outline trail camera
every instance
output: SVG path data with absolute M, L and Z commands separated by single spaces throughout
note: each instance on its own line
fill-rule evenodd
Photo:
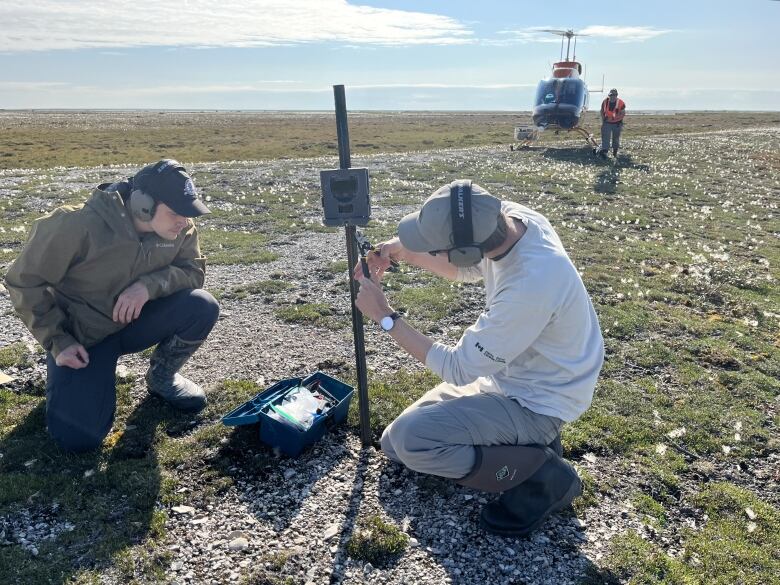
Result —
M 370 218 L 369 174 L 367 168 L 346 168 L 348 169 L 326 170 L 320 171 L 322 198 L 322 204 L 324 212 L 324 225 L 331 227 L 346 225 L 366 226 Z

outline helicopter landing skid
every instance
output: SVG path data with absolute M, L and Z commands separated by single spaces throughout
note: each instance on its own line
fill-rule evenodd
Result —
M 590 133 L 585 129 L 580 127 L 576 127 L 571 130 L 575 130 L 581 134 L 585 140 L 594 150 L 594 153 L 599 148 L 599 144 L 595 140 L 592 133 Z

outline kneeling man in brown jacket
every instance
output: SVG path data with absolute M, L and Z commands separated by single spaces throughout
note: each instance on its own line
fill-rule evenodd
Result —
M 5 277 L 15 311 L 47 352 L 47 395 L 46 418 L 49 433 L 63 449 L 77 453 L 98 448 L 113 425 L 116 402 L 115 372 L 118 356 L 139 352 L 156 344 L 146 376 L 147 390 L 180 410 L 197 411 L 204 407 L 207 399 L 201 387 L 176 373 L 207 337 L 220 314 L 216 300 L 203 289 L 206 259 L 201 256 L 196 228 L 191 218 L 209 213 L 186 170 L 177 161 L 166 159 L 147 166 L 126 181 L 100 185 L 82 207 L 64 206 L 36 221 L 27 242 Z

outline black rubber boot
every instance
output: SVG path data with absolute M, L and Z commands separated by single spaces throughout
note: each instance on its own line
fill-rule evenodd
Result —
M 530 477 L 519 485 L 501 494 L 499 498 L 483 507 L 481 515 L 481 526 L 487 531 L 504 536 L 527 536 L 543 524 L 550 515 L 567 507 L 582 493 L 582 483 L 572 465 L 548 449 L 544 449 L 549 455 L 545 463 Z
M 177 373 L 184 364 L 195 352 L 202 345 L 203 341 L 186 341 L 174 335 L 158 344 L 150 359 L 150 366 L 145 376 L 149 393 L 159 397 L 175 408 L 184 411 L 198 411 L 206 406 L 206 396 L 204 392 L 198 385 Z
M 617 158 L 618 150 L 616 147 L 614 150 L 613 148 L 613 155 L 616 159 Z
M 476 461 L 471 473 L 456 481 L 461 485 L 488 492 L 495 493 L 504 492 L 520 485 L 540 469 L 550 457 L 556 456 L 553 451 L 548 448 L 536 445 L 495 445 L 491 446 L 475 446 Z

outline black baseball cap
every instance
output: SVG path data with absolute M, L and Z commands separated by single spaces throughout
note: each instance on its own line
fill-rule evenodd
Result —
M 152 197 L 155 201 L 162 202 L 178 214 L 185 217 L 195 217 L 210 213 L 210 211 L 200 198 L 193 182 L 183 165 L 172 159 L 163 159 L 140 170 L 132 179 L 132 190 L 138 189 Z

